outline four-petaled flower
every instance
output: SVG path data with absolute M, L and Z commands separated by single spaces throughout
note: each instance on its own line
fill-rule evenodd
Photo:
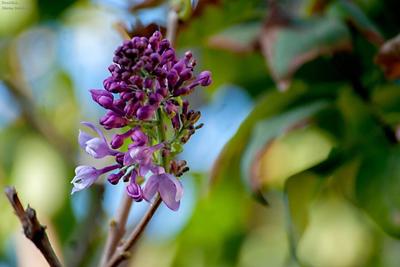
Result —
M 179 208 L 181 199 L 183 195 L 183 190 L 181 182 L 174 176 L 168 173 L 165 173 L 165 170 L 163 168 L 159 167 L 157 171 L 151 176 L 150 176 L 145 185 L 143 192 L 144 197 L 147 201 L 151 201 L 151 200 L 158 191 L 162 200 L 169 208 L 175 211 Z
M 116 155 L 118 152 L 115 151 L 110 148 L 104 135 L 95 125 L 89 122 L 82 122 L 82 124 L 90 128 L 96 132 L 98 133 L 99 137 L 94 137 L 82 131 L 79 131 L 79 135 L 78 140 L 81 147 L 83 149 L 89 154 L 95 158 L 102 158 L 106 156 L 112 155 Z

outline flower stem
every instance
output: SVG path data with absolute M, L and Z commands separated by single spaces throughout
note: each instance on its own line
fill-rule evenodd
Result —
M 125 227 L 132 203 L 132 198 L 124 192 L 123 197 L 121 203 L 122 203 L 117 213 L 116 219 L 111 221 L 110 224 L 109 232 L 104 250 L 101 261 L 100 266 L 106 266 L 107 262 L 111 257 L 117 247 L 118 243 L 121 239 L 125 232 Z

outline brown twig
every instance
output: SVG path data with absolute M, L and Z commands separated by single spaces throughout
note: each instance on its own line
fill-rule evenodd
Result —
M 46 259 L 51 267 L 60 267 L 62 266 L 53 249 L 51 245 L 45 230 L 45 226 L 41 225 L 36 216 L 36 211 L 28 205 L 25 211 L 14 187 L 5 187 L 5 193 L 17 216 L 22 224 L 25 236 L 32 241 Z
M 118 247 L 114 254 L 110 260 L 105 267 L 116 267 L 120 263 L 130 257 L 130 250 L 137 241 L 141 236 L 150 220 L 161 203 L 161 198 L 157 197 L 154 204 L 151 206 L 139 223 L 131 233 L 121 247 Z
M 102 257 L 100 266 L 106 266 L 107 262 L 111 257 L 117 247 L 118 244 L 125 232 L 125 227 L 131 207 L 132 203 L 132 198 L 125 193 L 123 193 L 122 203 L 118 211 L 117 210 L 117 215 L 115 219 L 110 222 L 109 234 L 108 235 L 104 251 Z

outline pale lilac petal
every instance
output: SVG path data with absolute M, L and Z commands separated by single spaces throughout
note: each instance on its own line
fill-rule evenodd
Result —
M 86 145 L 86 142 L 93 138 L 93 137 L 85 132 L 84 132 L 80 130 L 79 129 L 79 133 L 78 140 L 79 144 L 82 149 L 85 149 Z
M 182 195 L 182 187 L 177 179 L 175 177 L 175 181 L 168 176 L 172 176 L 173 175 L 166 174 L 162 174 L 158 176 L 160 177 L 159 185 L 159 192 L 163 202 L 167 205 L 170 209 L 175 211 L 179 209 L 180 203 L 180 199 Z
M 144 177 L 150 170 L 151 172 L 152 166 L 153 165 L 143 165 L 139 166 L 139 174 Z
M 80 123 L 90 128 L 94 131 L 98 133 L 99 136 L 103 139 L 106 144 L 107 142 L 107 141 L 102 131 L 98 128 L 92 123 L 84 121 L 83 121 Z
M 84 189 L 92 185 L 98 178 L 101 173 L 100 171 L 93 167 L 89 166 L 78 166 L 75 170 L 76 175 L 72 180 L 71 182 L 74 186 L 71 193 L 72 194 L 76 192 Z
M 143 195 L 146 200 L 149 201 L 152 199 L 157 192 L 159 187 L 159 178 L 157 175 L 154 175 L 150 176 L 146 183 L 143 191 Z
M 130 155 L 129 151 L 124 154 L 123 164 L 126 166 L 132 165 L 134 162 L 134 160 Z
M 128 152 L 131 158 L 134 159 L 138 158 L 142 152 L 144 148 L 142 147 L 133 147 L 131 148 L 130 148 Z
M 110 155 L 110 148 L 109 148 L 107 143 L 105 143 L 102 139 L 95 137 L 97 138 L 92 138 L 92 139 L 86 142 L 86 144 L 85 151 L 89 154 L 95 158 L 102 158 L 106 156 Z
M 163 167 L 155 165 L 153 165 L 151 169 L 151 172 L 154 174 L 159 175 L 165 173 L 165 169 Z

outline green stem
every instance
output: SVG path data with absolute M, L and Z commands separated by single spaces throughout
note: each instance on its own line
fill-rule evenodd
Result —
M 304 265 L 303 266 L 297 256 L 296 242 L 294 234 L 293 227 L 290 210 L 288 195 L 286 191 L 286 189 L 283 193 L 283 200 L 285 216 L 285 225 L 289 246 L 290 259 L 289 266 L 291 262 L 295 262 L 298 266 L 302 267 L 306 267 Z

